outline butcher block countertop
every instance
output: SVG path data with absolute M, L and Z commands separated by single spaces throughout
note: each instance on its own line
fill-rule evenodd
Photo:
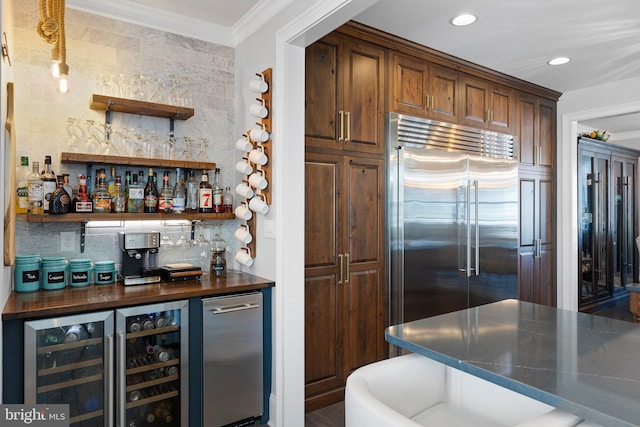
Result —
M 176 282 L 161 282 L 152 284 L 124 286 L 119 282 L 109 285 L 91 285 L 83 287 L 68 287 L 57 290 L 41 290 L 34 292 L 19 293 L 14 291 L 10 295 L 3 310 L 2 317 L 3 321 L 17 319 L 31 319 L 118 308 L 184 299 L 195 297 L 208 297 L 234 293 L 252 291 L 275 286 L 275 281 L 237 271 L 228 271 L 226 277 L 219 278 L 211 275 L 204 275 L 200 279 Z

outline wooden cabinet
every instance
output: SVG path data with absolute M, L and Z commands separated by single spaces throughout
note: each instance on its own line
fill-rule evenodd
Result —
M 513 89 L 487 80 L 465 75 L 462 79 L 462 108 L 463 112 L 461 115 L 462 124 L 475 127 L 483 128 L 503 133 L 513 134 L 514 126 L 514 114 L 513 110 L 515 97 Z
M 386 348 L 384 338 L 385 317 L 384 246 L 384 163 L 381 158 L 354 157 L 338 154 L 307 152 L 305 174 L 305 339 L 306 410 L 311 411 L 343 399 L 346 378 L 354 369 L 386 357 Z
M 392 105 L 393 111 L 410 115 L 431 118 L 456 123 L 459 119 L 459 99 L 460 75 L 456 70 L 436 65 L 415 57 L 393 52 L 391 56 L 392 76 Z
M 357 152 L 382 154 L 384 150 L 384 96 L 386 50 L 381 47 L 338 34 L 332 34 L 311 45 L 306 50 L 305 123 L 306 147 L 312 147 L 351 150 Z
M 556 103 L 524 93 L 520 93 L 517 98 L 516 107 L 517 122 L 518 124 L 516 132 L 519 142 L 519 161 L 521 165 L 550 170 L 554 168 L 556 145 Z
M 578 150 L 578 214 L 579 233 L 578 237 L 579 255 L 579 308 L 584 311 L 590 311 L 626 293 L 625 286 L 638 281 L 638 254 L 635 244 L 635 237 L 638 233 L 636 199 L 637 159 L 640 155 L 638 151 L 614 146 L 583 137 L 579 139 Z
M 520 300 L 549 305 L 556 305 L 555 255 L 554 248 L 556 224 L 554 191 L 555 187 L 556 111 L 555 102 L 525 93 L 518 93 L 516 100 L 515 134 L 518 144 L 520 195 L 519 277 L 519 290 Z
M 554 241 L 555 229 L 555 204 L 554 195 L 555 181 L 552 175 L 542 175 L 532 172 L 519 175 L 520 196 L 519 215 L 520 225 L 518 259 L 519 265 L 519 300 L 554 306 L 556 301 L 554 273 L 555 265 Z

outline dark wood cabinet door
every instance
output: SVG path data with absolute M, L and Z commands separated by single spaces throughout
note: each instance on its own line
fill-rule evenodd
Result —
M 538 161 L 538 166 L 548 170 L 554 168 L 556 148 L 556 104 L 557 103 L 541 99 L 539 101 L 539 137 L 540 153 Z
M 458 105 L 460 96 L 459 91 L 460 79 L 460 75 L 458 71 L 444 67 L 431 65 L 429 71 L 429 95 L 431 98 L 431 104 L 429 108 L 429 116 L 435 119 L 457 123 L 459 118 L 459 109 Z
M 489 88 L 485 81 L 465 76 L 462 81 L 462 106 L 463 110 L 462 117 L 463 124 L 476 127 L 486 128 L 488 99 L 489 95 Z
M 338 107 L 342 101 L 341 96 L 341 82 L 338 70 L 339 65 L 340 41 L 337 37 L 328 36 L 307 47 L 305 53 L 305 64 L 306 68 L 305 79 L 305 140 L 307 146 L 322 147 L 332 147 L 337 148 L 339 127 L 338 116 Z
M 417 58 L 396 53 L 392 55 L 392 72 L 393 84 L 392 103 L 394 112 L 405 113 L 410 115 L 422 117 L 426 115 L 428 89 L 427 85 L 428 79 L 428 68 L 426 62 Z
M 554 211 L 554 181 L 552 176 L 542 176 L 534 174 L 520 176 L 520 228 L 518 257 L 519 261 L 519 300 L 548 305 L 555 305 L 555 294 L 556 290 L 554 276 Z
M 497 132 L 509 134 L 513 134 L 513 116 L 514 94 L 513 90 L 505 86 L 493 84 L 489 84 L 488 94 L 489 93 L 487 108 L 489 112 L 488 128 Z
M 524 94 L 520 94 L 516 104 L 516 111 L 518 122 L 518 127 L 516 133 L 518 137 L 519 149 L 519 164 L 527 166 L 535 166 L 539 142 L 538 139 L 538 102 L 536 97 L 531 96 Z
M 346 352 L 345 356 L 347 373 L 361 366 L 385 358 L 384 327 L 385 323 L 384 247 L 384 164 L 382 159 L 356 158 L 345 158 L 347 174 L 344 190 L 346 207 L 348 211 L 348 217 L 344 231 L 345 241 L 345 256 L 348 256 L 347 276 L 345 309 L 349 318 L 345 332 L 346 340 Z
M 323 154 L 307 153 L 305 161 L 305 387 L 307 396 L 317 394 L 329 390 L 340 390 L 344 385 L 345 378 L 344 357 L 344 286 L 340 284 L 342 270 L 339 256 L 343 242 L 342 232 L 339 225 L 344 223 L 343 207 L 339 201 L 340 187 L 344 179 L 343 156 Z M 309 403 L 309 410 L 313 409 L 313 402 Z
M 329 35 L 306 48 L 305 55 L 306 72 L 305 77 L 305 139 L 307 147 L 351 150 L 366 153 L 384 153 L 384 94 L 386 49 L 339 35 Z
M 344 64 L 341 68 L 343 73 L 343 101 L 342 112 L 344 124 L 344 132 L 339 132 L 339 137 L 343 137 L 345 149 L 365 153 L 384 153 L 384 89 L 385 79 L 384 75 L 386 54 L 384 48 L 353 40 L 349 40 L 344 43 Z

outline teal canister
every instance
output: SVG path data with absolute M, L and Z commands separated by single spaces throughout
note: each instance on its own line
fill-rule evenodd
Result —
M 15 255 L 14 286 L 16 292 L 30 292 L 39 290 L 41 286 L 41 260 L 39 255 L 21 254 Z
M 64 257 L 50 257 L 42 257 L 42 287 L 46 290 L 51 290 L 62 289 L 66 287 L 67 281 L 66 276 L 67 278 L 68 263 Z
M 92 263 L 90 259 L 73 259 L 69 261 L 69 271 L 68 278 L 69 286 L 74 287 L 80 287 L 89 285 L 91 282 L 91 278 L 93 269 L 92 267 Z
M 99 261 L 94 263 L 94 280 L 96 285 L 114 284 L 116 276 L 115 263 L 112 261 Z

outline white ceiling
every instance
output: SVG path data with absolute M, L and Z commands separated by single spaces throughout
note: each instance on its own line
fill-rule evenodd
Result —
M 618 80 L 640 76 L 640 8 L 637 0 L 382 0 L 352 19 L 365 24 L 498 71 L 562 92 L 570 91 Z M 140 8 L 147 12 L 155 11 L 166 26 L 172 21 L 186 21 L 194 31 L 193 37 L 202 38 L 203 31 L 196 33 L 196 28 L 227 28 L 232 37 L 216 41 L 222 44 L 233 44 L 242 38 L 238 33 L 247 29 L 248 18 L 257 16 L 266 19 L 288 5 L 289 0 L 111 0 L 110 7 L 121 5 L 121 15 L 126 14 L 127 4 L 135 14 L 129 17 L 119 16 L 126 20 L 145 24 Z M 598 124 L 613 133 L 640 130 L 640 116 L 636 115 Z M 468 27 L 454 27 L 448 23 L 456 15 L 463 12 L 477 14 L 478 22 Z M 97 2 L 86 0 L 68 0 L 68 5 L 90 11 Z M 555 56 L 567 56 L 572 59 L 570 63 L 560 66 L 549 66 L 546 62 Z M 208 30 L 209 38 L 218 33 Z M 108 14 L 103 10 L 95 13 Z M 175 20 L 176 14 L 183 18 Z

